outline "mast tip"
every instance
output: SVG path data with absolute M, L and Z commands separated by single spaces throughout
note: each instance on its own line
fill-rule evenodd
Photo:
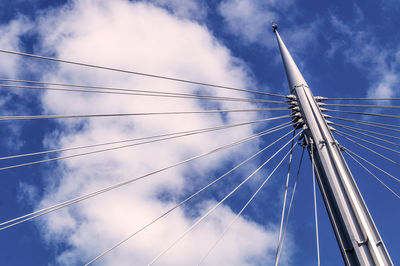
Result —
M 273 32 L 276 32 L 277 28 L 278 28 L 277 24 L 273 23 L 272 24 Z

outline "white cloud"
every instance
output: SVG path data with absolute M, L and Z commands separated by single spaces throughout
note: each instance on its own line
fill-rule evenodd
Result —
M 179 17 L 197 20 L 204 19 L 207 15 L 207 10 L 206 3 L 201 1 L 193 0 L 187 0 L 183 1 L 179 0 L 149 0 L 149 2 L 153 3 L 162 7 L 166 8 L 171 11 L 175 15 Z
M 270 6 L 276 2 L 274 1 L 267 1 L 235 0 L 226 0 L 220 3 L 219 10 L 220 14 L 223 16 L 230 31 L 232 34 L 239 36 L 244 40 L 250 43 L 264 43 L 267 45 L 271 45 L 267 38 L 265 36 L 271 29 L 271 22 L 278 19 L 278 14 L 271 10 Z
M 18 49 L 20 45 L 20 37 L 29 31 L 31 27 L 29 21 L 24 17 L 21 16 L 4 25 L 0 25 L 0 47 L 5 50 L 11 50 Z M 1 76 L 10 78 L 14 78 L 18 72 L 18 67 L 21 62 L 21 58 L 13 55 L 2 53 L 0 55 L 0 72 Z
M 38 27 L 41 42 L 37 49 L 42 54 L 54 54 L 58 57 L 84 62 L 239 87 L 252 85 L 245 66 L 240 60 L 232 57 L 228 49 L 219 43 L 204 26 L 172 15 L 165 10 L 147 3 L 134 3 L 122 0 L 108 1 L 75 1 L 62 8 L 48 11 L 40 16 Z M 221 164 L 231 161 L 236 161 L 253 152 L 259 144 L 255 142 L 203 159 L 189 166 L 173 169 L 69 208 L 44 217 L 40 222 L 42 232 L 50 244 L 65 243 L 69 248 L 57 256 L 56 263 L 64 265 L 79 264 L 87 261 L 156 217 L 193 190 L 193 186 L 208 183 L 214 170 Z M 187 138 L 63 161 L 48 175 L 46 191 L 39 205 L 43 207 L 161 168 L 200 153 L 245 137 L 253 133 L 253 128 L 248 126 L 229 130 L 229 134 L 219 133 L 204 134 Z M 85 120 L 66 120 L 60 123 L 57 131 L 49 133 L 45 141 L 48 147 L 69 147 L 169 132 L 208 127 L 241 121 L 248 121 L 259 118 L 255 113 L 235 113 L 226 115 L 160 116 L 110 119 L 104 118 Z M 97 94 L 48 92 L 41 97 L 45 113 L 102 113 L 193 110 L 203 110 L 204 106 L 200 102 L 178 99 L 157 99 L 148 97 L 108 96 Z M 276 229 L 273 225 L 264 227 L 242 217 L 216 250 L 217 256 L 211 256 L 206 262 L 211 265 L 250 265 L 272 260 L 276 241 Z M 84 84 L 95 84 L 149 90 L 174 91 L 192 93 L 204 90 L 207 94 L 221 96 L 250 97 L 241 92 L 212 89 L 68 65 L 60 65 L 43 75 L 42 80 Z M 192 224 L 195 218 L 184 209 L 180 209 L 105 257 L 100 264 L 129 265 L 146 263 Z M 228 206 L 224 205 L 209 219 L 160 261 L 164 265 L 190 265 L 198 262 L 201 256 L 219 235 L 235 214 Z M 209 108 L 234 109 L 255 108 L 254 104 L 239 102 L 214 102 Z M 201 215 L 216 201 L 210 200 L 199 205 Z M 168 195 L 169 201 L 159 199 L 161 193 Z M 202 180 L 193 180 L 192 170 L 197 178 Z
M 400 3 L 398 1 L 394 0 L 385 0 L 380 2 L 380 6 L 383 12 L 384 11 L 386 13 L 397 13 L 400 9 Z
M 284 32 L 286 36 L 291 36 L 286 40 L 293 53 L 304 50 L 308 45 L 316 45 L 315 42 L 317 30 L 321 23 L 321 19 L 311 19 L 313 20 L 299 25 L 295 17 L 298 15 L 294 6 L 294 1 L 290 0 L 279 1 L 273 0 L 264 1 L 258 0 L 254 1 L 250 0 L 223 0 L 219 6 L 219 12 L 223 19 L 228 30 L 231 34 L 240 38 L 242 42 L 246 42 L 250 44 L 258 44 L 270 48 L 276 49 L 276 41 L 272 34 L 272 21 L 278 24 L 281 20 L 285 22 Z M 282 19 L 282 13 L 288 13 L 289 11 L 292 16 Z
M 28 19 L 22 16 L 18 16 L 18 17 L 8 23 L 9 24 L 0 25 L 0 48 L 6 50 L 20 50 L 20 44 L 21 46 L 20 38 L 24 35 L 28 33 L 31 28 L 31 26 Z M 3 115 L 15 115 L 19 111 L 26 110 L 21 103 L 15 101 L 15 96 L 20 94 L 20 90 L 16 88 L 1 88 L 0 109 Z M 22 65 L 23 61 L 21 57 L 5 53 L 0 53 L 0 78 L 12 79 L 17 77 Z M 21 126 L 17 124 L 4 123 L 3 126 L 4 131 L 8 133 L 1 139 L 0 143 L 6 147 L 10 151 L 16 151 L 24 145 L 24 141 L 21 141 L 19 137 L 21 132 Z
M 22 128 L 20 124 L 12 123 L 3 123 L 2 129 L 6 132 L 4 136 L 1 140 L 0 143 L 2 145 L 6 148 L 8 152 L 18 151 L 25 143 L 22 139 L 21 141 L 20 135 Z M 0 109 L 3 115 L 15 115 L 20 110 L 24 110 L 20 104 L 12 104 L 13 109 L 10 111 L 10 103 L 14 102 L 13 97 L 13 93 L 8 92 L 4 92 L 4 94 L 0 100 Z
M 348 42 L 333 43 L 329 53 L 330 57 L 339 52 L 343 54 L 348 61 L 358 68 L 366 72 L 367 79 L 370 85 L 366 89 L 368 97 L 394 97 L 400 93 L 399 87 L 400 83 L 398 79 L 400 66 L 400 46 L 382 48 L 382 46 L 376 38 L 374 34 L 375 31 L 365 27 L 362 23 L 363 19 L 363 12 L 355 5 L 356 16 L 353 23 L 345 23 L 336 16 L 332 15 L 330 21 L 332 26 L 348 40 Z M 361 30 L 359 25 L 363 25 Z

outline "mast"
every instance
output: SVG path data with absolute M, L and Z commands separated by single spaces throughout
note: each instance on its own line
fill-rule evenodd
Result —
M 351 173 L 341 152 L 342 148 L 332 134 L 332 129 L 328 124 L 322 108 L 320 108 L 317 100 L 314 96 L 278 33 L 276 23 L 272 27 L 277 39 L 291 94 L 287 97 L 294 102 L 293 115 L 297 120 L 302 119 L 304 123 L 304 138 L 307 143 L 310 156 L 314 159 L 316 176 L 323 199 L 344 260 L 346 265 L 393 265 L 390 257 Z

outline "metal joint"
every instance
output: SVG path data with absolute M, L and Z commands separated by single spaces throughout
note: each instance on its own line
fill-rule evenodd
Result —
M 293 101 L 297 99 L 297 97 L 295 95 L 291 94 L 284 97 L 286 97 L 286 98 Z
M 326 140 L 321 140 L 319 141 L 320 149 L 324 147 L 324 145 L 325 147 L 327 143 Z
M 360 247 L 360 246 L 368 244 L 369 240 L 368 237 L 363 241 L 357 241 L 358 246 Z
M 327 97 L 316 96 L 314 97 L 315 101 L 319 102 L 324 101 L 328 99 Z

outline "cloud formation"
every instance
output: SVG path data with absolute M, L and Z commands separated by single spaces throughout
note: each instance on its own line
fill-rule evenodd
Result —
M 201 1 L 195 0 L 188 0 L 184 1 L 176 0 L 151 0 L 148 2 L 153 3 L 170 11 L 176 16 L 183 18 L 191 19 L 196 20 L 200 20 L 205 18 L 207 14 L 207 7 L 205 3 Z
M 93 1 L 74 1 L 58 9 L 47 10 L 35 21 L 40 42 L 35 48 L 38 53 L 89 63 L 109 66 L 239 87 L 246 87 L 252 84 L 244 63 L 231 55 L 229 50 L 216 40 L 207 28 L 187 19 L 187 15 L 174 15 L 162 8 L 164 1 L 159 1 L 158 5 L 140 2 L 91 0 Z M 250 143 L 203 159 L 186 167 L 175 168 L 132 185 L 49 215 L 40 220 L 41 231 L 49 244 L 62 244 L 68 247 L 57 255 L 56 263 L 63 265 L 80 264 L 97 255 L 156 217 L 193 191 L 195 186 L 208 184 L 219 165 L 236 161 L 255 151 L 258 141 Z M 201 153 L 246 137 L 253 133 L 254 128 L 248 126 L 229 130 L 229 134 L 209 133 L 167 142 L 146 145 L 142 148 L 124 149 L 81 158 L 62 161 L 47 174 L 45 194 L 36 207 L 44 207 L 172 164 Z M 60 121 L 56 130 L 46 137 L 45 146 L 63 148 L 157 134 L 201 128 L 252 120 L 259 118 L 255 113 L 236 113 L 222 115 L 216 114 L 181 116 L 153 116 L 148 118 L 88 119 Z M 218 101 L 210 102 L 175 99 L 157 99 L 149 97 L 136 97 L 78 93 L 47 92 L 41 97 L 44 113 L 54 114 L 186 111 L 197 111 L 205 109 L 244 109 L 257 107 L 252 103 Z M 193 223 L 195 219 L 208 210 L 218 199 L 197 202 L 198 212 L 193 214 L 190 209 L 180 209 L 105 257 L 101 264 L 127 265 L 147 263 Z M 249 97 L 242 92 L 212 89 L 199 86 L 193 86 L 61 64 L 52 66 L 41 78 L 45 81 L 50 81 L 174 92 L 201 93 L 218 96 Z M 208 258 L 207 263 L 211 265 L 250 265 L 272 260 L 276 241 L 276 228 L 272 225 L 264 227 L 245 218 L 241 218 L 217 249 L 215 255 Z M 215 214 L 160 260 L 163 265 L 189 265 L 197 263 L 209 247 L 235 215 L 228 205 L 223 205 Z
M 270 35 L 272 22 L 285 25 L 284 30 L 286 36 L 291 36 L 286 40 L 292 53 L 302 51 L 311 45 L 317 45 L 315 41 L 319 27 L 321 23 L 321 18 L 310 18 L 310 21 L 300 24 L 296 18 L 299 15 L 294 7 L 294 1 L 290 0 L 278 1 L 274 0 L 262 1 L 258 0 L 254 1 L 248 0 L 223 0 L 218 7 L 219 14 L 223 17 L 227 29 L 229 33 L 240 38 L 243 43 L 260 45 L 267 48 L 276 49 L 276 41 L 271 33 Z M 286 16 L 289 11 L 291 16 Z
M 272 46 L 272 43 L 265 37 L 265 33 L 269 31 L 271 27 L 271 22 L 277 20 L 279 15 L 271 8 L 277 1 L 261 1 L 239 0 L 224 0 L 219 6 L 219 12 L 223 17 L 230 32 L 235 35 L 250 43 L 264 43 L 265 45 Z
M 333 42 L 329 54 L 330 57 L 336 53 L 342 53 L 347 61 L 355 66 L 362 71 L 367 73 L 366 77 L 370 84 L 367 90 L 367 97 L 395 97 L 399 95 L 399 88 L 400 83 L 398 79 L 400 67 L 400 46 L 390 47 L 384 47 L 372 32 L 376 31 L 370 27 L 367 27 L 363 24 L 364 16 L 361 10 L 355 5 L 355 11 L 354 21 L 350 23 L 341 20 L 338 16 L 332 15 L 330 21 L 333 28 L 343 35 L 349 42 L 337 41 Z
M 29 25 L 28 21 L 29 20 L 21 16 L 4 25 L 0 26 L 0 33 L 2 37 L 0 40 L 0 46 L 2 49 L 9 50 L 18 49 L 20 46 L 20 37 L 27 33 L 31 28 Z M 12 55 L 1 53 L 0 56 L 0 74 L 3 76 L 7 76 L 11 78 L 15 77 L 15 74 L 18 73 L 18 67 L 21 62 L 20 58 Z

